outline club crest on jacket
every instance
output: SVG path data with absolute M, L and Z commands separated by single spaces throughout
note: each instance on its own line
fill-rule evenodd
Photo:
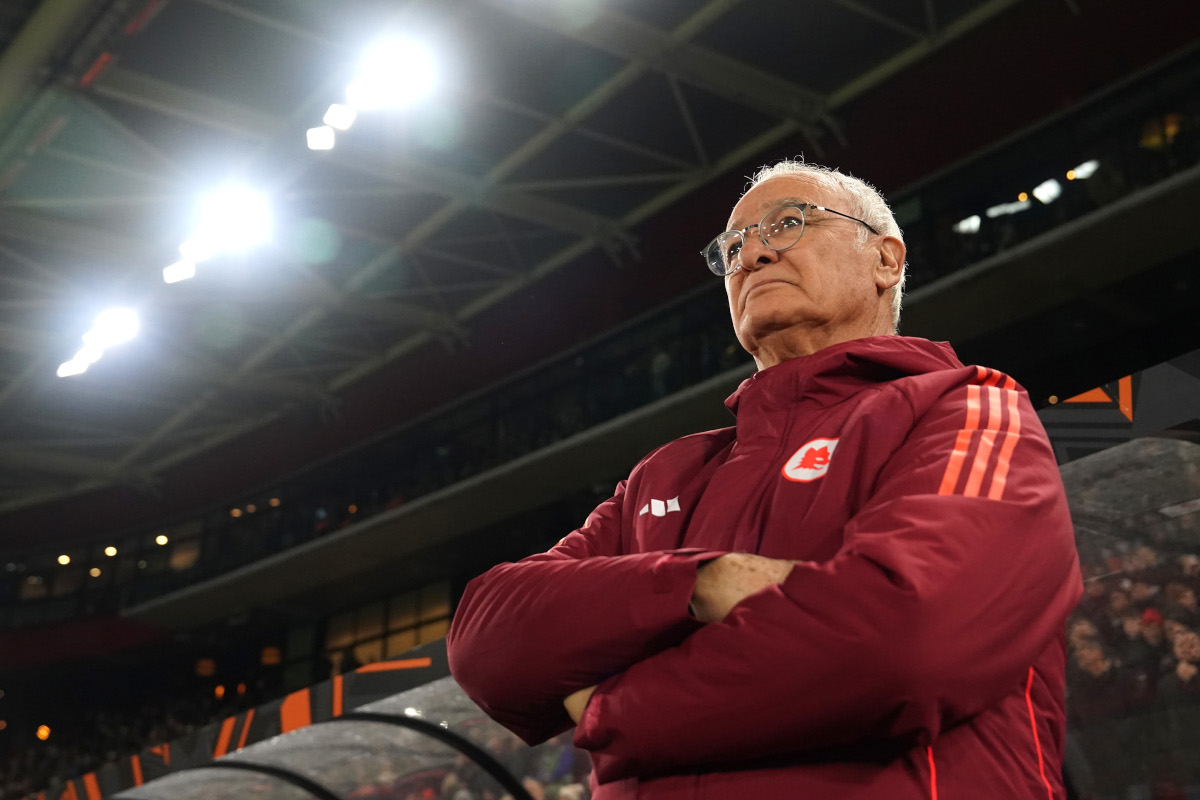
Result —
M 782 470 L 783 476 L 792 482 L 809 482 L 814 481 L 824 476 L 828 470 L 838 439 L 819 438 L 809 441 L 797 450 L 785 464 Z

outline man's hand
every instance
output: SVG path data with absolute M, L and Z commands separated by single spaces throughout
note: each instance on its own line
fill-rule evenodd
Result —
M 564 700 L 564 705 L 568 714 L 575 723 L 578 723 L 585 709 L 587 704 L 597 687 L 591 686 L 573 693 Z
M 699 569 L 692 597 L 692 608 L 696 618 L 704 622 L 715 622 L 723 620 L 735 606 L 747 597 L 785 580 L 796 562 L 769 558 L 748 553 L 728 553 L 706 564 Z

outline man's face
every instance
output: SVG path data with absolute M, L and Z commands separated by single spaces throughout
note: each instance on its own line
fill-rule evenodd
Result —
M 1175 637 L 1173 650 L 1177 659 L 1188 661 L 1195 663 L 1200 660 L 1200 635 L 1191 631 L 1184 631 Z
M 885 238 L 872 236 L 865 248 L 858 245 L 860 223 L 824 211 L 806 210 L 804 233 L 796 245 L 780 253 L 763 245 L 756 228 L 746 232 L 740 255 L 742 267 L 724 279 L 735 333 L 744 348 L 764 367 L 776 361 L 763 352 L 774 335 L 789 331 L 817 344 L 796 355 L 804 355 L 831 344 L 876 333 L 882 294 L 886 313 L 890 286 L 879 287 L 881 253 L 870 241 Z M 828 191 L 805 177 L 776 177 L 757 185 L 736 204 L 727 227 L 739 231 L 758 222 L 768 211 L 787 205 L 816 204 L 854 215 L 855 208 L 849 199 Z M 899 247 L 899 259 L 903 264 L 903 249 L 898 240 L 889 239 Z
M 1094 624 L 1085 619 L 1077 619 L 1071 625 L 1069 638 L 1072 644 L 1077 647 L 1096 637 L 1098 632 Z

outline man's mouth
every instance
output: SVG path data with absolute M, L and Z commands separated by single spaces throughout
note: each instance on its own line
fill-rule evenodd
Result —
M 750 286 L 745 292 L 744 297 L 747 297 L 761 287 L 779 284 L 788 284 L 788 282 L 780 279 L 771 279 L 758 282 Z

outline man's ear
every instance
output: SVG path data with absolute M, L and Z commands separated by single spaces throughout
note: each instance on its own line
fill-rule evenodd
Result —
M 875 248 L 879 255 L 879 262 L 875 269 L 875 281 L 878 288 L 882 291 L 892 288 L 900 281 L 906 256 L 906 248 L 902 241 L 896 237 L 890 236 L 883 236 L 877 243 Z

